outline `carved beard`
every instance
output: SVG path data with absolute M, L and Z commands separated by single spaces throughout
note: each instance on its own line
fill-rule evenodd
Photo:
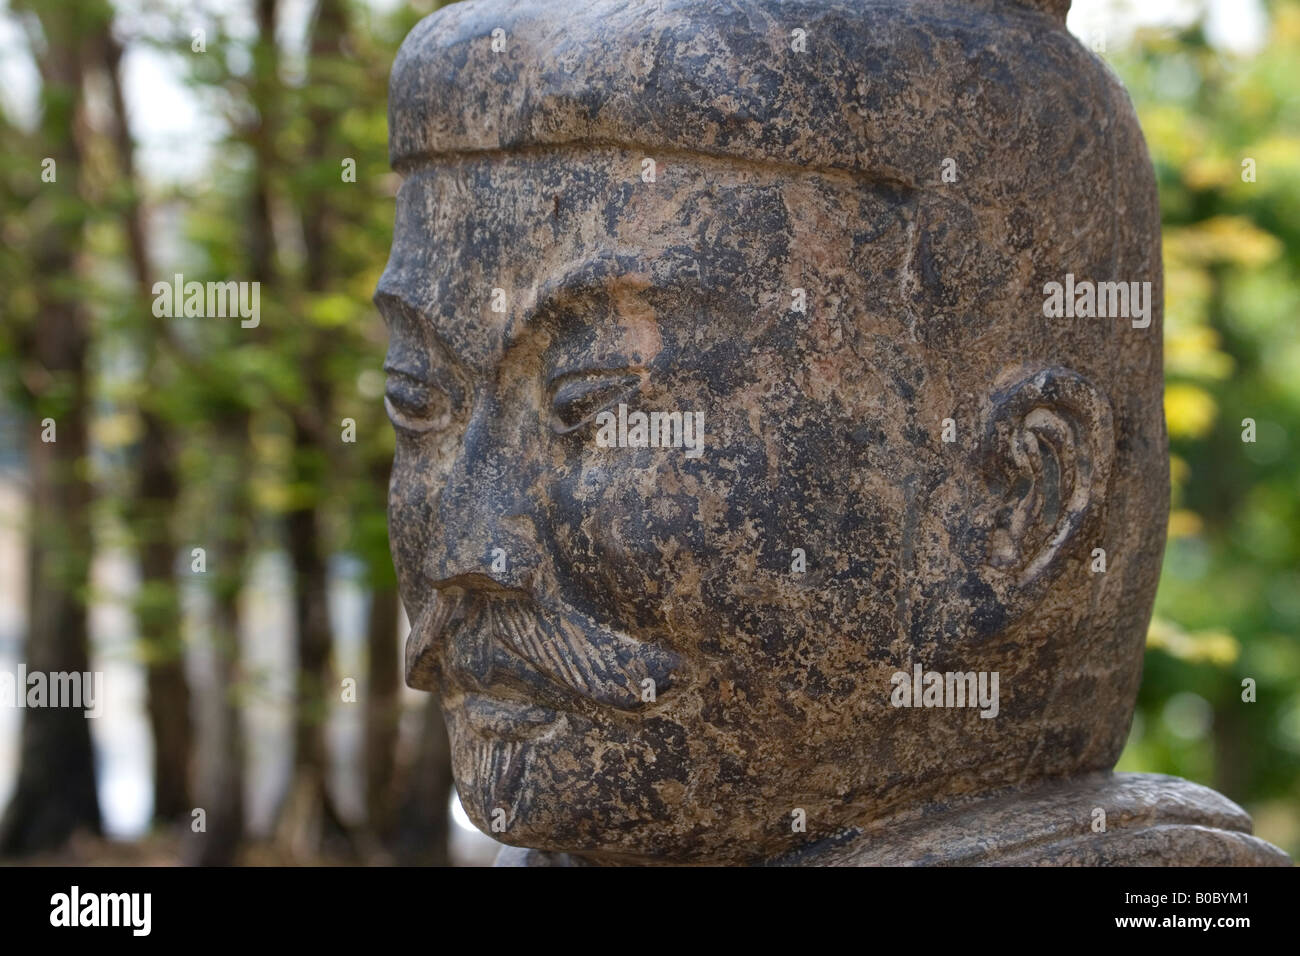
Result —
M 603 739 L 629 716 L 655 709 L 660 694 L 671 689 L 682 659 L 670 650 L 598 626 L 573 609 L 548 615 L 528 593 L 500 588 L 485 578 L 438 590 L 408 637 L 408 683 L 433 689 L 433 680 L 441 691 L 451 742 L 455 778 L 464 807 L 479 828 L 505 841 L 530 814 L 534 782 L 554 779 L 553 755 L 557 748 L 571 755 L 575 732 L 590 733 L 594 725 L 604 728 L 596 735 Z M 656 693 L 644 693 L 648 683 Z
M 491 833 L 506 834 L 517 820 L 523 799 L 527 765 L 531 763 L 532 751 L 529 741 L 505 739 L 470 732 L 456 735 L 454 744 L 461 797 L 472 817 L 482 821 Z

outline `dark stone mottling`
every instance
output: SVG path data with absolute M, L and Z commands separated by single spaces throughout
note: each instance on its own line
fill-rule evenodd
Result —
M 441 9 L 414 28 L 394 64 L 389 113 L 393 165 L 402 173 L 392 254 L 375 298 L 390 327 L 388 404 L 398 434 L 390 496 L 390 533 L 402 596 L 414 625 L 407 646 L 407 683 L 442 694 L 460 797 L 475 824 L 515 847 L 502 862 L 929 863 L 1284 862 L 1236 807 L 1209 790 L 1168 778 L 1110 774 L 1129 730 L 1166 527 L 1168 480 L 1162 397 L 1159 219 L 1152 171 L 1131 105 L 1111 73 L 1063 29 L 1066 0 L 599 0 L 563 10 L 541 0 L 477 0 Z M 1043 318 L 1044 282 L 1083 279 L 1152 282 L 1152 320 Z M 704 450 L 598 447 L 595 415 L 623 403 L 632 411 L 703 412 Z M 999 672 L 1000 709 L 892 707 L 892 673 L 924 669 Z M 1089 829 L 1096 806 L 1113 821 L 1105 834 Z M 1106 549 L 1108 571 L 1091 573 L 1090 553 Z M 791 50 L 794 29 L 806 30 L 807 51 Z

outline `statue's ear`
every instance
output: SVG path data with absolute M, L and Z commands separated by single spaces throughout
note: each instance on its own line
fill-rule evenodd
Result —
M 1090 382 L 1071 370 L 1053 367 L 1017 379 L 1013 384 L 994 393 L 981 444 L 981 460 L 993 508 L 984 575 L 1009 609 L 1023 610 L 1059 572 L 1073 545 L 1090 535 L 1102 513 L 1114 455 L 1114 434 L 1110 401 Z

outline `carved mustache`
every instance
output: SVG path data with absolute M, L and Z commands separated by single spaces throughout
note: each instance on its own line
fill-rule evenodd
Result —
M 574 695 L 623 711 L 639 710 L 646 702 L 646 689 L 653 688 L 652 700 L 672 687 L 672 675 L 681 663 L 679 655 L 656 644 L 643 643 L 595 625 L 575 614 L 553 622 L 528 594 L 494 587 L 440 587 L 407 638 L 406 655 L 407 685 L 421 689 L 435 689 L 441 663 L 445 676 L 460 689 L 484 690 L 511 685 L 538 700 L 567 710 L 566 699 Z

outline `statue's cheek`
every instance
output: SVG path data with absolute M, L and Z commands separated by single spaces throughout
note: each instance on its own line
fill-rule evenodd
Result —
M 705 533 L 698 519 L 698 502 L 680 483 L 680 452 L 669 449 L 609 449 L 554 474 L 546 489 L 548 528 L 553 561 L 570 603 L 576 604 L 600 620 L 620 627 L 651 626 L 657 622 L 666 601 L 681 591 L 683 577 L 699 580 L 689 573 L 705 552 Z

